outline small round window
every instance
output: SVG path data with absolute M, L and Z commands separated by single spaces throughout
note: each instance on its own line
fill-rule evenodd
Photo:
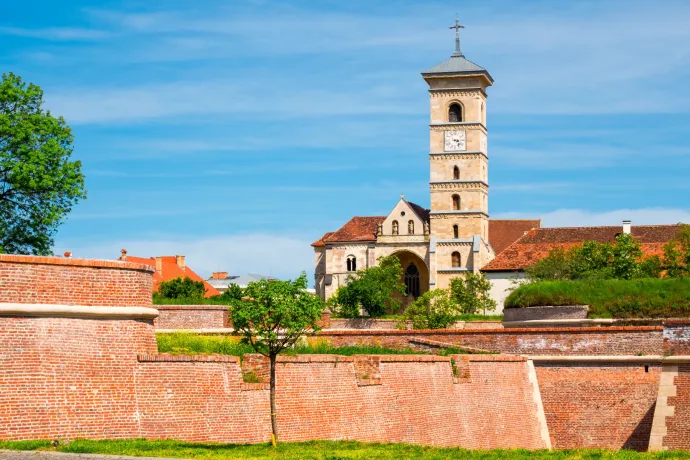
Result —
M 401 216 L 405 216 L 406 215 L 405 211 L 401 211 Z

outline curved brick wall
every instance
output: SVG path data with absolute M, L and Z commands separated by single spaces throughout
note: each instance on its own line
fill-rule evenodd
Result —
M 104 306 L 150 306 L 152 302 L 152 279 L 153 267 L 129 262 L 55 257 L 44 257 L 0 254 L 0 303 L 60 304 L 65 305 Z
M 594 363 L 575 362 L 567 363 L 535 363 L 536 371 L 546 418 L 554 449 L 595 448 L 646 450 L 649 443 L 662 365 L 651 358 L 649 363 L 607 363 L 603 361 Z

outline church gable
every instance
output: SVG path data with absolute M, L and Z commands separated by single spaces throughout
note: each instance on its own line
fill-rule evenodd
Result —
M 402 197 L 383 222 L 382 227 L 382 236 L 400 236 L 425 235 L 425 227 L 428 221 L 428 211 L 422 207 L 413 203 L 408 202 Z

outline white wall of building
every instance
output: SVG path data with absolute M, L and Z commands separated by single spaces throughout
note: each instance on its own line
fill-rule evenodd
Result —
M 490 281 L 492 286 L 490 292 L 491 297 L 496 301 L 497 306 L 495 312 L 490 313 L 496 315 L 503 314 L 504 300 L 517 285 L 526 281 L 526 275 L 524 272 L 504 271 L 499 272 L 484 272 L 485 278 Z

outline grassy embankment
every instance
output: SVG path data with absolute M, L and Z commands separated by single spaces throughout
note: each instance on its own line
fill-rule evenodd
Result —
M 596 280 L 568 281 L 548 281 L 524 284 L 515 289 L 506 299 L 505 304 L 506 308 L 517 308 L 538 306 L 590 305 L 589 318 L 657 318 L 690 317 L 690 278 L 675 279 Z
M 240 343 L 238 337 L 225 335 L 203 335 L 188 333 L 179 332 L 175 333 L 157 333 L 158 352 L 162 353 L 185 354 L 220 354 L 236 356 L 240 357 L 247 353 L 256 353 L 250 345 Z M 283 355 L 312 354 L 332 354 L 346 356 L 365 354 L 426 354 L 409 348 L 395 349 L 382 347 L 374 345 L 363 345 L 335 347 L 326 342 L 319 342 L 312 345 L 301 345 L 285 351 Z M 463 354 L 468 352 L 461 349 L 451 348 L 442 348 L 436 354 L 440 355 Z
M 552 459 L 623 459 L 628 460 L 684 458 L 690 458 L 690 452 L 639 453 L 628 451 L 617 452 L 596 450 L 550 451 L 504 450 L 472 451 L 456 448 L 444 448 L 399 444 L 373 444 L 343 441 L 317 441 L 302 443 L 280 443 L 276 449 L 267 444 L 252 445 L 197 443 L 163 440 L 111 440 L 103 441 L 75 440 L 68 444 L 62 444 L 56 448 L 50 448 L 50 441 L 0 441 L 0 449 L 25 450 L 48 450 L 62 452 L 156 457 L 220 459 L 234 458 L 251 459 L 321 459 L 325 460 L 348 459 L 465 459 L 469 460 L 520 459 L 529 460 Z

